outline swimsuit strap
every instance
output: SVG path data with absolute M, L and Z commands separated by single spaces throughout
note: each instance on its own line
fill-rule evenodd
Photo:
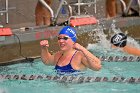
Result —
M 70 61 L 70 64 L 72 60 L 77 51 L 75 51 L 75 52 L 71 58 Z M 63 55 L 63 53 L 58 60 L 56 64 L 58 63 L 60 59 Z
M 77 52 L 76 50 L 75 52 L 72 57 L 71 56 L 70 62 L 70 64 L 74 56 Z
M 62 56 L 63 56 L 63 52 L 62 54 L 59 58 L 56 64 L 57 66 L 57 64 Z

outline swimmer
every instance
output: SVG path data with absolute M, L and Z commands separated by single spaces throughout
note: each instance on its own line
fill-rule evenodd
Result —
M 140 49 L 133 47 L 129 45 L 127 45 L 127 36 L 126 35 L 122 33 L 117 33 L 119 34 L 115 34 L 115 35 L 111 37 L 111 41 L 110 41 L 112 45 L 113 48 L 120 48 L 125 52 L 129 54 L 135 55 L 136 56 L 140 56 Z
M 60 30 L 58 37 L 58 42 L 60 49 L 61 50 L 57 52 L 53 55 L 50 54 L 48 49 L 49 45 L 48 40 L 43 40 L 40 42 L 41 50 L 41 57 L 43 62 L 47 65 L 53 65 L 55 66 L 55 70 L 59 73 L 69 73 L 78 72 L 83 70 L 87 68 L 89 68 L 93 70 L 97 71 L 101 69 L 101 61 L 95 56 L 91 53 L 85 48 L 76 42 L 77 38 L 76 34 L 76 30 L 73 28 L 69 26 L 66 26 Z

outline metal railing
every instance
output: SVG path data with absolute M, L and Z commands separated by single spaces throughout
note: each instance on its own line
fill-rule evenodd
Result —
M 5 13 L 5 14 L 6 18 L 5 16 L 6 20 L 6 23 L 10 22 L 9 21 L 8 14 L 8 0 L 5 0 L 5 5 L 4 9 L 0 9 L 0 13 Z
M 49 9 L 49 10 L 51 14 L 51 16 L 52 20 L 51 18 L 52 24 L 55 24 L 58 18 L 59 13 L 63 5 L 67 5 L 69 10 L 68 9 L 70 18 L 73 14 L 71 13 L 73 12 L 72 7 L 74 6 L 78 6 L 78 15 L 81 15 L 80 6 L 90 5 L 94 5 L 94 10 L 96 14 L 96 6 L 97 8 L 96 4 L 97 0 L 94 0 L 94 2 L 90 2 L 86 3 L 81 2 L 81 0 L 77 0 L 79 1 L 77 3 L 69 4 L 68 4 L 66 0 L 61 0 L 58 8 L 56 12 L 56 14 L 54 14 L 54 12 L 48 4 L 43 0 L 39 0 L 39 3 L 40 1 L 43 5 L 44 6 L 48 9 Z
M 78 15 L 81 15 L 81 11 L 80 7 L 83 6 L 90 5 L 94 5 L 94 12 L 96 13 L 97 4 L 96 6 L 97 0 L 94 0 L 94 2 L 90 2 L 84 3 L 86 2 L 81 2 L 81 0 L 78 0 L 78 2 L 70 5 L 73 6 L 78 6 Z
M 128 4 L 128 6 L 126 6 L 125 2 L 122 0 L 119 1 L 122 3 L 123 7 L 123 12 L 126 16 L 128 13 L 129 9 L 130 9 L 132 4 L 134 0 L 130 0 Z M 137 3 L 139 16 L 140 16 L 140 0 L 136 0 Z

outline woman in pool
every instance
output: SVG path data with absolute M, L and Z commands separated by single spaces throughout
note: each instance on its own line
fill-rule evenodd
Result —
M 41 48 L 41 57 L 43 62 L 47 65 L 53 65 L 55 66 L 55 70 L 59 73 L 71 73 L 83 70 L 87 68 L 89 68 L 93 70 L 97 71 L 101 69 L 101 61 L 95 56 L 91 53 L 85 48 L 76 42 L 77 38 L 75 29 L 69 26 L 66 26 L 60 30 L 58 37 L 58 42 L 60 49 L 60 51 L 59 51 L 53 55 L 50 54 L 48 50 L 49 45 L 48 40 L 44 40 L 40 42 Z
M 140 49 L 133 47 L 129 45 L 127 45 L 127 36 L 125 34 L 121 33 L 118 33 L 116 34 L 111 37 L 111 41 L 110 41 L 112 45 L 113 48 L 120 48 L 125 52 L 129 54 L 135 55 L 136 56 L 140 56 Z

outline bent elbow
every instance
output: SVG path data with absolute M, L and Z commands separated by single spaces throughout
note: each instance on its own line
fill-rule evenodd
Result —
M 97 71 L 101 70 L 102 67 L 101 62 L 102 61 L 98 61 L 98 62 L 95 69 Z
M 94 70 L 98 71 L 101 70 L 102 66 L 101 65 L 99 66 Z
M 101 70 L 102 66 L 103 65 L 95 65 L 97 66 L 93 68 L 94 71 L 98 71 Z

